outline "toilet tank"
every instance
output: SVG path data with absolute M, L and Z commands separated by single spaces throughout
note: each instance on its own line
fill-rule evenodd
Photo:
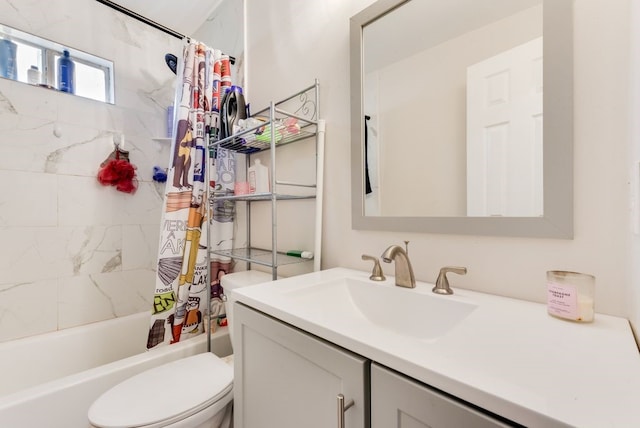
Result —
M 272 281 L 272 275 L 273 274 L 255 270 L 250 270 L 246 271 L 242 271 L 226 274 L 220 279 L 220 283 L 227 298 L 225 305 L 227 319 L 232 346 L 233 346 L 233 300 L 231 296 L 231 290 L 251 285 Z

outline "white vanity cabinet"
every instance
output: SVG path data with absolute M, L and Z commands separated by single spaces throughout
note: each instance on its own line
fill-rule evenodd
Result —
M 627 319 L 598 314 L 592 323 L 573 323 L 548 316 L 546 305 L 459 289 L 452 297 L 432 294 L 433 284 L 417 281 L 414 289 L 396 287 L 394 278 L 376 282 L 369 280 L 370 273 L 343 268 L 334 268 L 236 289 L 231 296 L 241 310 L 240 325 L 233 321 L 236 368 L 236 406 L 241 418 L 255 417 L 253 424 L 240 424 L 236 428 L 266 427 L 274 416 L 281 427 L 306 427 L 319 420 L 318 409 L 335 415 L 334 397 L 340 393 L 355 400 L 356 406 L 346 411 L 347 418 L 358 418 L 358 425 L 347 419 L 345 428 L 360 426 L 375 428 L 411 427 L 487 427 L 510 426 L 523 427 L 640 427 L 640 368 L 637 344 Z M 300 418 L 291 422 L 266 408 L 268 404 Z M 322 428 L 337 428 L 337 422 L 329 415 Z M 326 389 L 330 398 L 316 398 L 314 390 Z M 462 319 L 454 315 L 473 305 Z M 580 365 L 568 355 L 581 355 Z M 435 323 L 444 329 L 427 332 Z
M 239 428 L 318 428 L 339 427 L 338 395 L 342 394 L 346 402 L 353 400 L 354 404 L 344 412 L 344 427 L 349 428 L 368 428 L 368 388 L 369 366 L 368 360 L 324 341 L 243 305 L 234 304 L 234 427 Z
M 511 426 L 473 407 L 349 351 L 241 304 L 234 304 L 235 387 L 234 398 L 235 428 L 242 428 L 343 428 L 339 423 L 338 395 L 342 394 L 346 403 L 353 399 L 354 404 L 344 411 L 344 428 L 378 428 L 461 427 L 490 428 Z
M 427 386 L 374 363 L 371 367 L 371 428 L 422 428 L 459 427 L 490 428 L 515 426 L 506 424 Z

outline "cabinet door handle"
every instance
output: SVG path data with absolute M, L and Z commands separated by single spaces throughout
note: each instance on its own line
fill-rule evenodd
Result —
M 338 428 L 344 428 L 345 424 L 344 419 L 346 409 L 347 410 L 354 405 L 354 401 L 350 400 L 345 404 L 345 398 L 343 394 L 337 394 L 338 414 Z

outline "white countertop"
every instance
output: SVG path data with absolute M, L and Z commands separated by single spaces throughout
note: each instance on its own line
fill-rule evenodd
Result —
M 533 427 L 569 426 L 584 427 L 640 427 L 640 356 L 628 320 L 596 313 L 593 323 L 578 323 L 555 318 L 547 314 L 546 305 L 480 293 L 452 287 L 455 295 L 436 297 L 474 303 L 478 308 L 438 340 L 424 341 L 389 331 L 370 334 L 363 330 L 331 321 L 332 305 L 340 303 L 324 300 L 316 302 L 323 314 L 320 320 L 317 311 L 309 311 L 289 298 L 287 293 L 307 283 L 322 282 L 349 275 L 368 281 L 368 273 L 340 268 L 327 270 L 238 289 L 231 293 L 236 300 L 333 343 L 520 424 Z M 431 293 L 432 284 L 418 283 L 417 287 L 408 291 L 416 293 Z M 380 314 L 381 322 L 403 308 L 388 307 L 388 312 Z M 394 288 L 394 277 L 388 277 L 384 284 Z

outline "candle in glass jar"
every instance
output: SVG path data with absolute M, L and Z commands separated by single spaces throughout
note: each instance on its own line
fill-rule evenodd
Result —
M 549 314 L 558 317 L 581 322 L 591 322 L 594 318 L 594 297 L 595 277 L 591 275 L 574 272 L 562 271 L 547 271 L 547 309 Z

